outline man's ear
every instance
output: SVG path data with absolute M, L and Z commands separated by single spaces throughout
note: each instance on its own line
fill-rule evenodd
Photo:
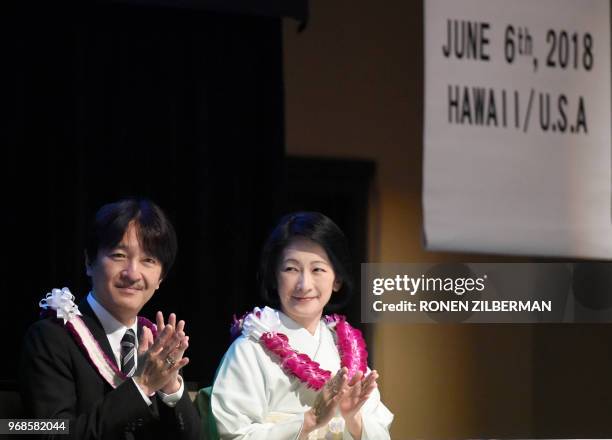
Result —
M 156 288 L 156 290 L 159 289 L 161 284 L 163 280 L 163 278 L 160 278 L 158 282 L 158 284 Z
M 85 260 L 86 274 L 91 277 L 92 275 L 91 270 L 92 272 L 91 263 L 89 260 L 89 258 L 86 251 L 84 251 Z

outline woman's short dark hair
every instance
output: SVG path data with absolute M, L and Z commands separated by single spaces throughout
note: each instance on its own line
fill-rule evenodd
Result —
M 277 273 L 283 251 L 294 239 L 303 238 L 313 241 L 322 247 L 327 254 L 333 267 L 337 279 L 341 281 L 341 288 L 333 294 L 326 308 L 329 312 L 346 305 L 351 296 L 354 284 L 351 267 L 351 260 L 346 238 L 340 228 L 328 217 L 318 212 L 298 212 L 284 216 L 274 229 L 264 245 L 260 261 L 259 278 L 260 292 L 264 300 L 271 305 L 278 307 L 280 303 L 277 288 Z
M 144 251 L 158 259 L 162 267 L 162 277 L 165 277 L 174 262 L 177 251 L 177 241 L 175 231 L 171 223 L 163 211 L 154 203 L 147 199 L 128 198 L 102 206 L 95 215 L 88 232 L 86 242 L 86 254 L 90 263 L 96 259 L 100 249 L 111 249 L 118 245 L 131 222 L 135 223 L 138 240 Z

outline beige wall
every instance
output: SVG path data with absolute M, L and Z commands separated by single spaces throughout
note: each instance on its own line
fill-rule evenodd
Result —
M 384 2 L 311 0 L 311 20 L 303 34 L 297 34 L 295 22 L 288 20 L 284 23 L 286 107 L 286 142 L 288 154 L 372 159 L 378 164 L 373 202 L 372 261 L 390 262 L 441 261 L 476 261 L 487 257 L 430 253 L 423 249 L 421 235 L 422 88 L 422 2 L 390 0 Z M 381 373 L 380 386 L 384 401 L 396 415 L 392 431 L 393 439 L 416 438 L 507 436 L 528 436 L 532 428 L 532 328 L 527 326 L 380 325 L 375 330 L 373 365 Z

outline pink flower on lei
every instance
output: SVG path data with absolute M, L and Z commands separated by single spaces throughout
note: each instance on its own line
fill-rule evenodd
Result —
M 284 334 L 277 331 L 280 326 L 280 319 L 277 311 L 268 307 L 263 309 L 255 308 L 253 312 L 244 315 L 239 319 L 234 316 L 231 332 L 233 337 L 237 337 L 240 333 L 260 341 L 266 349 L 275 355 L 284 370 L 298 379 L 314 390 L 319 390 L 333 377 L 331 372 L 320 368 L 320 364 L 314 361 L 307 355 L 294 350 L 290 345 L 288 337 Z M 335 328 L 337 337 L 337 344 L 341 360 L 341 365 L 347 368 L 349 380 L 358 371 L 367 372 L 367 351 L 361 332 L 348 324 L 345 317 L 341 315 L 334 314 L 325 316 L 323 321 L 331 328 Z
M 348 379 L 352 378 L 357 371 L 361 371 L 365 375 L 367 368 L 367 359 L 368 355 L 364 339 L 360 330 L 354 328 L 346 321 L 346 317 L 334 314 L 331 318 L 325 317 L 327 323 L 328 319 L 335 321 L 335 325 L 338 343 L 338 347 L 341 359 L 341 366 L 348 368 Z

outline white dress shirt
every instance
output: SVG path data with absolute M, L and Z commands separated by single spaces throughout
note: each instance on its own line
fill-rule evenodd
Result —
M 102 325 L 112 350 L 117 366 L 121 366 L 121 341 L 128 328 L 132 329 L 135 335 L 138 335 L 137 322 L 136 318 L 133 324 L 127 327 L 120 322 L 99 303 L 90 291 L 87 297 L 87 301 L 98 319 Z M 180 386 L 179 390 L 171 394 L 163 393 L 160 389 L 157 393 L 164 403 L 173 408 L 178 402 L 182 396 L 184 389 L 184 385 L 181 376 L 179 375 Z M 131 378 L 148 406 L 152 404 L 149 396 L 140 388 L 138 383 Z M 136 368 L 138 365 L 138 356 L 135 356 Z M 136 341 L 135 349 L 138 350 L 138 337 Z

